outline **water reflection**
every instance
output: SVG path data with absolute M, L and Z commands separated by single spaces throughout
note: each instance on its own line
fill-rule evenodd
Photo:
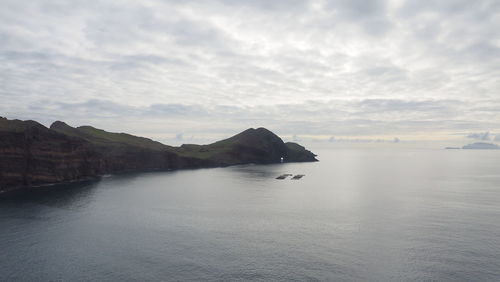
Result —
M 101 180 L 99 179 L 77 182 L 31 188 L 22 189 L 1 195 L 0 196 L 0 205 L 37 205 L 62 209 L 76 209 L 84 207 L 93 201 L 93 197 L 95 190 Z

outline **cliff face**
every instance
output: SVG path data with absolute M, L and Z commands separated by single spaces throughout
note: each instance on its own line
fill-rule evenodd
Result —
M 55 122 L 50 129 L 34 121 L 8 120 L 0 117 L 0 191 L 21 187 L 81 180 L 105 174 L 138 171 L 164 170 L 224 166 L 249 163 L 267 164 L 280 162 L 282 157 L 285 162 L 304 161 L 316 161 L 315 155 L 296 143 L 285 143 L 277 136 L 265 128 L 249 129 L 233 137 L 208 145 L 183 145 L 179 147 L 171 147 L 149 139 L 122 133 L 112 133 L 86 126 L 74 128 L 62 122 Z
M 165 170 L 211 166 L 206 161 L 187 156 L 179 155 L 175 147 L 165 145 L 147 138 L 139 137 L 123 133 L 113 133 L 87 126 L 74 128 L 60 121 L 56 121 L 51 125 L 50 129 L 63 134 L 82 139 L 90 143 L 92 147 L 101 157 L 101 170 L 105 173 L 115 173 L 131 171 Z
M 42 125 L 32 121 L 8 121 L 0 118 L 0 188 L 7 188 L 19 186 L 28 186 L 82 179 L 100 174 L 100 155 L 92 148 L 91 144 L 80 139 L 75 139 L 48 129 Z

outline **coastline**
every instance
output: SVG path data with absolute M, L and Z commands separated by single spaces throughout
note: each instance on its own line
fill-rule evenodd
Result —
M 8 187 L 7 189 L 0 189 L 0 197 L 19 191 L 26 190 L 26 191 L 31 190 L 42 189 L 50 187 L 64 185 L 81 183 L 86 182 L 98 182 L 103 178 L 122 175 L 142 173 L 163 172 L 185 171 L 192 170 L 204 169 L 223 168 L 231 167 L 243 165 L 248 165 L 257 164 L 252 162 L 248 162 L 244 163 L 240 163 L 228 165 L 212 166 L 193 167 L 189 167 L 174 169 L 163 169 L 141 170 L 134 170 L 124 171 L 113 173 L 109 173 L 98 175 L 91 177 L 87 177 L 79 179 L 57 182 L 48 183 L 33 185 L 28 185 Z M 302 161 L 286 162 L 289 163 L 320 162 L 316 160 L 314 161 Z M 273 163 L 259 164 L 260 165 L 271 165 L 284 164 L 279 162 L 277 163 Z

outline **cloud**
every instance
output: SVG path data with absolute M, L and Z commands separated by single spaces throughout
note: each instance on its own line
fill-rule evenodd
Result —
M 327 1 L 326 7 L 329 8 L 333 15 L 335 20 L 345 21 L 351 24 L 355 23 L 355 24 L 360 26 L 363 31 L 372 35 L 381 35 L 388 31 L 392 27 L 387 16 L 386 12 L 388 4 L 387 1 L 377 0 L 372 1 L 354 0 L 335 0 L 333 1 Z
M 460 101 L 452 100 L 412 100 L 390 99 L 367 99 L 359 102 L 359 107 L 365 111 L 380 112 L 399 111 L 406 112 L 410 111 L 421 112 L 442 112 L 450 110 L 450 108 L 455 106 L 460 103 Z
M 391 140 L 390 139 L 372 138 L 338 138 L 330 139 L 332 138 L 328 139 L 328 142 L 333 143 L 399 143 L 401 142 L 398 137 Z M 317 140 L 318 142 L 321 140 Z
M 317 0 L 237 1 L 225 0 L 203 1 L 126 1 L 122 2 L 73 0 L 69 1 L 45 0 L 21 1 L 5 0 L 0 11 L 0 100 L 0 112 L 8 117 L 34 119 L 47 123 L 55 119 L 69 120 L 76 125 L 88 123 L 121 131 L 142 132 L 153 135 L 166 130 L 172 136 L 185 130 L 221 134 L 245 127 L 266 126 L 288 135 L 356 136 L 383 135 L 387 138 L 417 133 L 442 137 L 452 132 L 479 132 L 500 130 L 496 121 L 500 120 L 500 104 L 498 76 L 500 61 L 499 1 L 407 1 Z
M 466 136 L 468 138 L 472 139 L 481 140 L 485 141 L 490 140 L 490 132 L 485 132 L 483 133 L 472 133 Z
M 99 99 L 92 99 L 86 101 L 73 103 L 53 102 L 45 100 L 22 107 L 7 109 L 3 112 L 9 117 L 25 119 L 35 115 L 43 115 L 42 122 L 49 124 L 55 120 L 64 120 L 74 125 L 88 124 L 114 131 L 127 131 L 139 133 L 147 130 L 154 134 L 170 133 L 174 135 L 187 130 L 196 134 L 232 133 L 251 127 L 266 127 L 283 135 L 294 135 L 297 140 L 301 135 L 364 136 L 374 135 L 378 136 L 399 134 L 408 135 L 423 132 L 427 134 L 434 129 L 463 131 L 472 128 L 493 128 L 495 121 L 469 121 L 461 119 L 465 114 L 473 116 L 474 112 L 468 113 L 465 109 L 468 102 L 428 101 L 413 101 L 331 100 L 321 103 L 314 101 L 306 101 L 302 103 L 275 104 L 254 106 L 248 105 L 223 105 L 170 103 L 164 104 L 132 105 Z M 443 105 L 449 105 L 446 109 Z

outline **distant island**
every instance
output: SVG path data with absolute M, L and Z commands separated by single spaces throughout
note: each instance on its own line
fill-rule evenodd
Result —
M 452 149 L 457 149 L 476 150 L 495 150 L 500 149 L 500 146 L 499 146 L 495 144 L 482 142 L 477 142 L 475 143 L 466 145 L 461 148 L 459 147 L 448 147 L 444 148 L 449 150 Z
M 0 191 L 12 190 L 17 188 L 84 180 L 107 174 L 146 171 L 162 171 L 193 168 L 221 167 L 242 164 L 268 164 L 284 162 L 317 162 L 316 155 L 297 143 L 285 142 L 274 133 L 264 128 L 248 129 L 230 138 L 206 145 L 185 144 L 179 147 L 168 146 L 150 139 L 123 133 L 112 133 L 89 126 L 72 127 L 61 121 L 56 121 L 48 128 L 35 121 L 10 120 L 0 117 Z
M 474 149 L 478 150 L 489 149 L 500 149 L 500 148 L 498 145 L 494 144 L 481 142 L 477 142 L 472 144 L 466 145 L 461 148 L 466 149 Z

